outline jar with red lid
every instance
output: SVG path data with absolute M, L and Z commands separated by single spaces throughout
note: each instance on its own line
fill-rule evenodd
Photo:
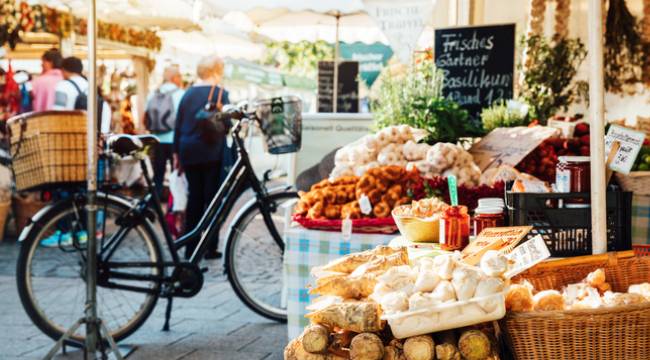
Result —
M 467 207 L 462 205 L 458 206 L 451 206 L 445 210 L 440 220 L 440 245 L 442 250 L 450 251 L 461 250 L 466 247 L 469 243 L 470 218 Z
M 590 158 L 582 156 L 561 156 L 557 165 L 556 172 L 556 187 L 558 192 L 590 192 Z M 565 201 L 567 207 L 588 207 L 586 199 L 574 198 Z
M 505 218 L 504 209 L 500 207 L 479 207 L 475 210 L 474 221 L 474 237 L 481 233 L 482 230 L 486 228 L 497 227 L 501 227 L 505 226 Z

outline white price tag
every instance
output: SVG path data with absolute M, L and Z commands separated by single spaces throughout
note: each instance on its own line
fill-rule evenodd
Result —
M 352 224 L 352 220 L 348 218 L 347 218 L 342 221 L 342 225 L 341 230 L 343 240 L 349 241 L 351 239 L 353 226 Z
M 645 139 L 645 133 L 616 125 L 611 125 L 605 139 L 605 156 L 607 157 L 614 142 L 617 141 L 620 143 L 620 147 L 613 160 L 609 165 L 610 170 L 625 174 L 629 174 Z
M 369 215 L 372 211 L 372 205 L 368 197 L 364 194 L 362 194 L 359 199 L 359 204 L 361 212 L 365 215 Z
M 511 278 L 532 267 L 550 257 L 550 253 L 543 239 L 539 234 L 531 239 L 520 245 L 510 253 L 505 256 L 513 263 L 508 270 L 505 275 L 506 278 Z
M 578 122 L 571 122 L 555 120 L 549 120 L 547 124 L 550 127 L 556 128 L 561 130 L 562 132 L 562 136 L 565 138 L 572 138 L 574 134 L 576 126 Z

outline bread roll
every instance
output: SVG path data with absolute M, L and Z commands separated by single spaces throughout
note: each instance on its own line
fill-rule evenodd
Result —
M 534 300 L 533 309 L 536 311 L 551 311 L 564 310 L 565 306 L 563 297 L 559 291 L 553 290 L 547 290 L 536 293 L 533 299 Z

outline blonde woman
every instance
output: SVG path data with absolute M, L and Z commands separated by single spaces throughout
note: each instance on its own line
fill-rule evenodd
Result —
M 185 173 L 189 186 L 188 201 L 186 211 L 185 231 L 191 231 L 198 223 L 205 210 L 218 190 L 221 168 L 222 153 L 225 142 L 225 134 L 216 136 L 204 126 L 207 113 L 220 110 L 221 106 L 229 103 L 228 93 L 220 85 L 223 79 L 224 65 L 223 60 L 217 56 L 210 56 L 202 59 L 197 66 L 197 74 L 199 79 L 194 85 L 187 89 L 178 107 L 174 136 L 174 167 Z M 194 251 L 197 243 L 189 243 L 184 254 L 189 258 Z M 216 258 L 220 257 L 215 244 L 206 257 Z

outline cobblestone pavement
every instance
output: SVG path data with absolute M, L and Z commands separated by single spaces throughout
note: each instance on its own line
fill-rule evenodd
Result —
M 282 351 L 287 342 L 287 330 L 286 325 L 273 322 L 262 317 L 249 310 L 236 296 L 224 274 L 221 260 L 213 260 L 202 263 L 209 269 L 205 276 L 205 284 L 201 292 L 193 298 L 185 299 L 175 299 L 170 332 L 160 331 L 163 325 L 166 300 L 160 300 L 151 316 L 140 329 L 123 342 L 127 344 L 137 345 L 137 349 L 128 359 L 157 359 L 161 360 L 192 359 L 251 359 L 282 359 Z M 15 270 L 19 247 L 15 241 L 5 239 L 0 245 L 0 360 L 31 359 L 41 359 L 55 343 L 32 324 L 21 305 L 16 287 Z M 53 288 L 61 287 L 68 280 L 60 278 L 52 278 L 51 283 Z M 63 359 L 78 359 L 83 358 L 78 350 L 75 354 L 56 357 Z

